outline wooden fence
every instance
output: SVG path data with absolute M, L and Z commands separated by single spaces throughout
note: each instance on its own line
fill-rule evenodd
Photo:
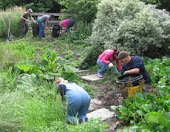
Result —
M 69 18 L 70 16 L 71 18 L 71 14 L 57 13 L 41 13 L 33 12 L 32 14 L 31 12 L 31 16 L 35 19 L 33 20 L 37 20 L 38 17 L 46 14 L 47 15 L 52 15 L 55 17 L 50 18 L 49 22 L 48 20 L 47 28 L 45 28 L 45 32 L 48 34 L 51 34 L 53 25 L 57 24 L 58 22 L 59 24 L 59 19 L 60 15 L 62 18 L 64 16 Z M 31 28 L 28 29 L 32 29 L 31 26 L 31 23 L 29 23 L 29 27 Z M 71 29 L 72 31 L 75 27 L 75 24 Z M 64 26 L 63 28 L 62 26 L 62 30 L 65 30 Z

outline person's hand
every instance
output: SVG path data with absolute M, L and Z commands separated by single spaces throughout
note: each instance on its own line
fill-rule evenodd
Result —
M 124 72 L 123 75 L 126 75 L 126 72 Z
M 113 64 L 111 63 L 110 62 L 108 66 L 110 67 L 113 67 Z

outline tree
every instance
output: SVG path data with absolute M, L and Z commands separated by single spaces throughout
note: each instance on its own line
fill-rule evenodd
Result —
M 76 15 L 75 18 L 79 19 L 77 20 L 82 20 L 84 22 L 91 23 L 94 19 L 97 11 L 97 7 L 96 6 L 99 1 L 100 0 L 60 0 L 59 4 L 60 4 L 66 7 L 66 9 L 63 9 L 62 12 L 71 13 Z
M 6 10 L 4 9 L 15 6 L 22 6 L 27 8 L 31 8 L 34 10 L 32 11 L 39 12 L 60 12 L 61 9 L 65 7 L 62 7 L 62 6 L 58 4 L 58 0 L 31 0 L 27 1 L 23 0 L 1 0 L 0 3 L 0 9 Z

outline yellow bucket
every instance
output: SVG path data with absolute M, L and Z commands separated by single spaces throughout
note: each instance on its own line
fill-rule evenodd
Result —
M 123 97 L 123 98 L 132 97 L 137 93 L 135 92 L 141 92 L 142 94 L 142 91 L 144 84 L 143 76 L 140 74 L 138 75 L 131 75 L 127 76 L 126 74 L 126 76 L 124 75 L 118 78 L 116 81 L 119 85 L 118 85 L 121 90 Z
M 142 92 L 142 85 L 138 85 L 138 86 L 127 87 L 128 89 L 128 97 L 133 97 L 136 93 L 137 92 L 143 93 Z

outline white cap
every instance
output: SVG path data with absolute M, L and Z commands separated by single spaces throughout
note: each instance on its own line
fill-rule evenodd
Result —
M 32 14 L 33 11 L 30 7 L 27 11 L 27 12 L 31 12 Z

